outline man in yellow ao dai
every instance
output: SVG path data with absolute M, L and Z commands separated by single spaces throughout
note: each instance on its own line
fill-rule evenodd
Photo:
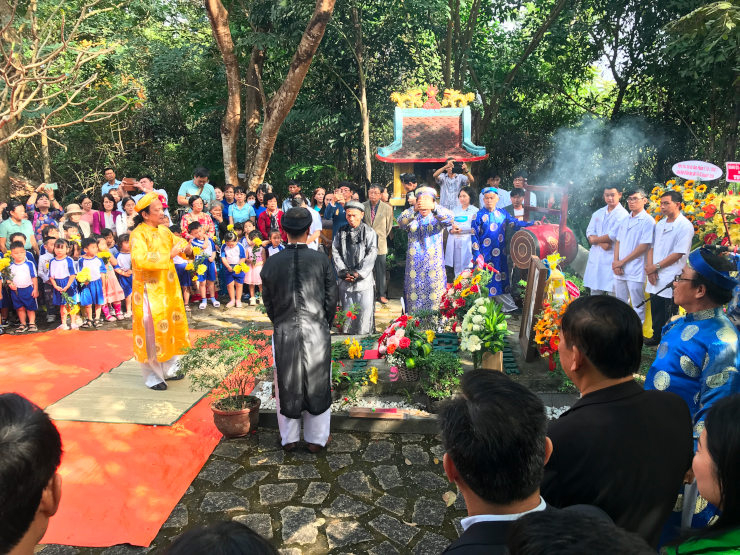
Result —
M 171 233 L 167 227 L 159 224 L 163 221 L 163 207 L 156 193 L 152 192 L 147 194 L 137 202 L 136 209 L 142 220 L 133 230 L 130 238 L 133 275 L 133 331 L 135 359 L 142 364 L 142 372 L 147 386 L 155 390 L 167 390 L 166 380 L 178 379 L 177 374 L 179 358 L 190 346 L 186 314 L 180 291 L 181 287 L 171 258 L 188 249 L 187 242 Z

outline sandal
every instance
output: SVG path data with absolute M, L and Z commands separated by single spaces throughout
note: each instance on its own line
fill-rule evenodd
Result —
M 102 317 L 94 320 L 93 323 L 95 327 L 99 327 L 103 325 L 105 322 L 103 318 Z
M 112 315 L 110 315 L 106 317 L 105 320 L 109 322 L 113 322 L 116 321 L 116 317 Z
M 86 329 L 94 327 L 94 323 L 93 320 L 89 319 L 85 319 L 84 321 L 79 327 L 83 329 Z
M 27 327 L 27 331 L 30 333 L 35 333 L 39 331 L 37 326 L 35 325 L 37 324 L 29 324 Z
M 25 333 L 28 331 L 28 326 L 26 325 L 20 325 L 15 329 L 14 333 L 16 334 L 20 334 Z

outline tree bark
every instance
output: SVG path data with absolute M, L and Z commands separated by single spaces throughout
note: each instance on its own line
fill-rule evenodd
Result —
M 314 55 L 323 37 L 325 30 L 334 10 L 335 0 L 316 0 L 315 10 L 305 30 L 292 60 L 285 80 L 266 106 L 264 122 L 252 168 L 248 180 L 249 189 L 254 190 L 263 181 L 280 127 L 294 104 Z
M 51 182 L 50 157 L 47 130 L 44 129 L 40 135 L 41 145 L 42 165 L 42 169 L 43 181 L 47 183 Z
M 364 169 L 366 184 L 372 183 L 372 158 L 370 144 L 370 129 L 369 114 L 366 90 L 366 80 L 364 60 L 364 49 L 362 29 L 360 18 L 356 3 L 353 0 L 351 10 L 354 29 L 355 31 L 355 55 L 357 60 L 358 66 L 359 99 L 362 129 L 362 141 L 364 153 Z
M 246 155 L 244 169 L 245 175 L 249 176 L 258 145 L 259 136 L 257 132 L 257 128 L 261 120 L 261 115 L 260 108 L 265 109 L 262 100 L 264 92 L 262 88 L 261 77 L 265 56 L 265 51 L 253 46 L 246 77 L 245 110 L 246 142 Z
M 226 73 L 228 94 L 226 110 L 221 123 L 221 136 L 225 182 L 238 186 L 238 166 L 237 149 L 238 135 L 241 118 L 241 90 L 239 66 L 229 25 L 229 14 L 220 0 L 205 0 L 205 4 L 214 37 L 223 58 Z

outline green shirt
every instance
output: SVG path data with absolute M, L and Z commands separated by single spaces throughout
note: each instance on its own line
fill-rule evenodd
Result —
M 10 218 L 9 218 L 0 223 L 0 238 L 6 239 L 6 249 L 10 248 L 9 239 L 10 235 L 17 232 L 24 234 L 26 238 L 25 247 L 28 251 L 32 248 L 31 239 L 34 235 L 33 227 L 31 221 L 27 219 L 22 220 L 18 225 Z
M 694 554 L 713 554 L 740 553 L 740 528 L 736 528 L 727 531 L 721 535 L 705 538 L 690 539 L 683 543 L 677 546 L 665 547 L 661 548 L 661 553 L 673 555 Z

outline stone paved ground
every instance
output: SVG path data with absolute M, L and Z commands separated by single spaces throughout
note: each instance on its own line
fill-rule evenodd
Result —
M 285 554 L 353 553 L 388 554 L 404 553 L 439 554 L 458 534 L 459 520 L 466 515 L 462 495 L 448 508 L 443 500 L 445 492 L 457 489 L 444 478 L 441 446 L 437 436 L 429 435 L 348 433 L 335 433 L 327 450 L 317 455 L 310 454 L 302 444 L 295 453 L 284 453 L 280 447 L 277 431 L 262 428 L 258 433 L 247 438 L 222 441 L 160 531 L 149 549 L 122 546 L 100 549 L 47 546 L 40 551 L 44 555 L 69 553 L 109 555 L 162 552 L 178 534 L 195 526 L 225 519 L 233 519 L 245 523 L 266 537 Z

